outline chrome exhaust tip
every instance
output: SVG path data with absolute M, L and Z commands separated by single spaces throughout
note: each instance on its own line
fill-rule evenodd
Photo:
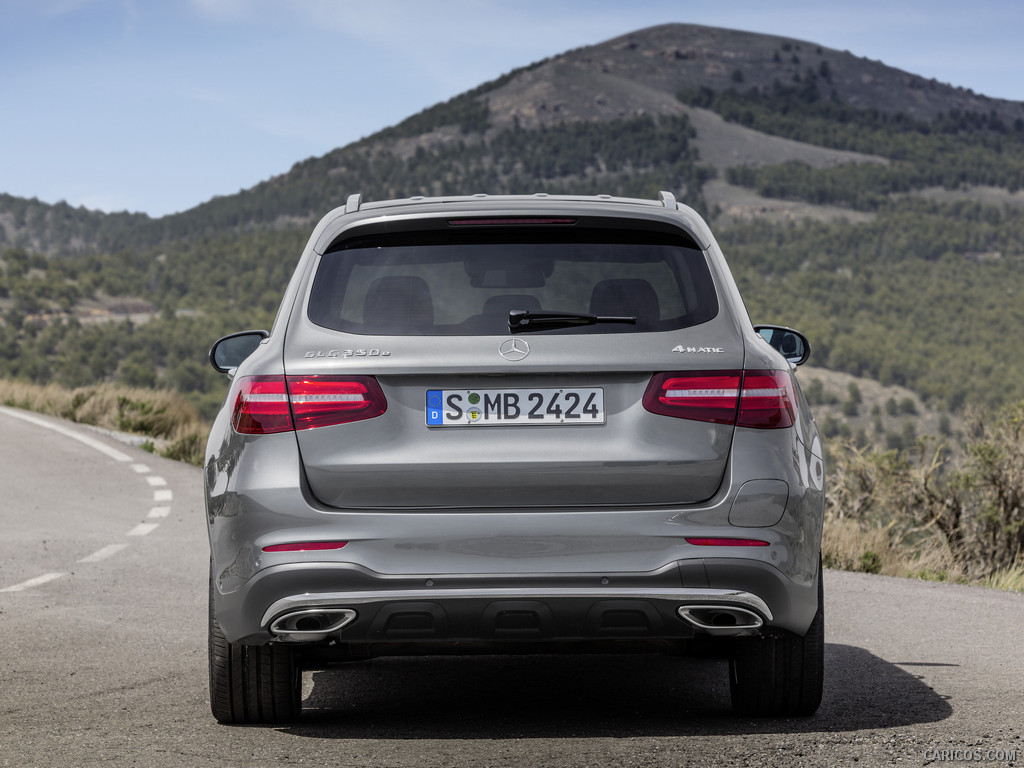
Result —
M 356 618 L 356 612 L 351 609 L 319 608 L 309 608 L 288 612 L 274 619 L 269 628 L 270 632 L 277 636 L 278 640 L 284 642 L 313 642 L 323 640 L 333 634 L 337 633 Z
M 697 605 L 682 605 L 677 608 L 678 615 L 697 630 L 705 634 L 716 636 L 739 636 L 755 634 L 763 625 L 762 617 L 750 610 L 734 606 L 699 604 Z

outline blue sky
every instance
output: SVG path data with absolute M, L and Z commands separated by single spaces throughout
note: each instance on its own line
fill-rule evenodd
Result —
M 1024 100 L 1024 4 L 1016 0 L 979 0 L 969 3 L 940 0 L 865 0 L 839 4 L 824 0 L 631 0 L 109 0 L 0 0 L 0 192 L 109 211 L 142 211 L 154 216 L 185 210 L 218 195 L 231 194 L 287 170 L 297 161 L 326 153 L 521 65 L 655 24 L 685 22 L 790 36 L 865 56 L 911 72 L 1001 98 Z

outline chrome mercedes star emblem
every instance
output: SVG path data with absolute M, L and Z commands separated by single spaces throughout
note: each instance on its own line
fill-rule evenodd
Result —
M 515 362 L 524 359 L 529 353 L 530 349 L 528 344 L 525 340 L 518 338 L 513 338 L 505 341 L 499 346 L 499 354 L 507 360 Z

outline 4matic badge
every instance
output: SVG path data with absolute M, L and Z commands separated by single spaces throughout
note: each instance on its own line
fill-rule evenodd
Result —
M 671 350 L 674 352 L 685 354 L 722 354 L 725 352 L 724 348 L 718 347 L 697 347 L 678 345 Z

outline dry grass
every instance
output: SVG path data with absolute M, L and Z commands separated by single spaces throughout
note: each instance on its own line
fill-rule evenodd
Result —
M 823 560 L 826 566 L 837 569 L 919 579 L 973 584 L 1004 591 L 1024 592 L 1024 555 L 1012 567 L 1000 570 L 983 579 L 970 579 L 962 566 L 939 536 L 927 536 L 912 546 L 905 543 L 894 542 L 891 527 L 867 527 L 857 520 L 832 518 L 826 521 L 823 533 Z
M 150 439 L 154 450 L 167 457 L 201 465 L 206 437 L 210 428 L 199 416 L 197 411 L 178 394 L 167 391 L 132 388 L 108 384 L 69 389 L 53 384 L 42 386 L 0 379 L 0 403 L 106 429 L 145 436 Z
M 901 452 L 861 448 L 848 441 L 829 441 L 830 467 L 822 557 L 827 567 L 980 585 L 1011 591 L 1024 591 L 1024 549 L 1021 545 L 1019 516 L 1024 457 L 1021 448 L 1024 403 L 981 421 L 971 420 L 961 458 L 951 459 L 940 442 L 921 440 L 913 451 Z
M 984 586 L 1007 591 L 1024 592 L 1024 556 L 1022 556 L 1016 565 L 1010 568 L 997 572 L 984 581 Z
M 939 536 L 925 534 L 911 545 L 893 536 L 893 526 L 872 526 L 855 519 L 829 517 L 824 524 L 822 554 L 825 565 L 832 568 L 893 576 L 919 578 L 938 581 L 966 582 L 966 575 L 956 559 Z

